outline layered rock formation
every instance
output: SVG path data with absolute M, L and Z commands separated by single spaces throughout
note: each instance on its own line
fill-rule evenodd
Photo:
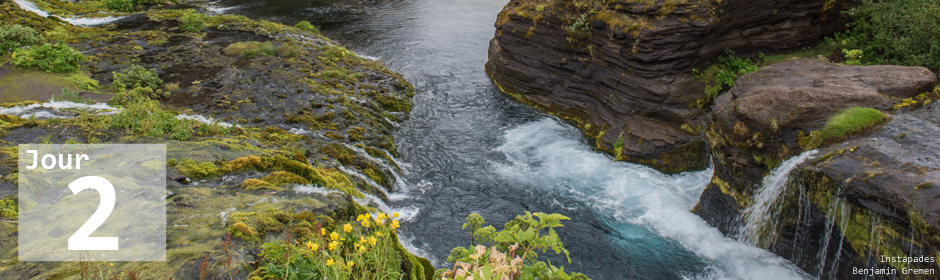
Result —
M 935 106 L 909 111 L 904 105 L 929 103 L 929 96 L 937 97 L 940 92 L 921 94 L 933 90 L 937 80 L 935 74 L 922 67 L 880 66 L 843 66 L 817 60 L 795 60 L 772 65 L 739 78 L 734 88 L 717 98 L 706 135 L 715 164 L 715 173 L 694 211 L 727 235 L 736 236 L 741 211 L 750 205 L 763 177 L 785 159 L 824 143 L 811 143 L 809 132 L 821 129 L 828 118 L 840 110 L 853 106 L 869 107 L 894 112 L 892 119 L 880 127 L 873 128 L 871 134 L 820 149 L 817 156 L 799 166 L 791 175 L 789 187 L 777 201 L 786 212 L 766 219 L 774 219 L 779 228 L 768 229 L 778 233 L 767 248 L 792 261 L 808 272 L 828 278 L 851 275 L 851 267 L 916 268 L 938 268 L 935 263 L 882 263 L 881 256 L 937 256 L 940 228 L 935 185 L 940 179 L 935 169 L 938 153 L 935 134 L 938 130 Z
M 705 97 L 702 84 L 692 76 L 692 68 L 702 69 L 727 49 L 742 54 L 790 49 L 817 42 L 820 37 L 841 29 L 844 23 L 839 15 L 845 1 L 742 1 L 609 1 L 605 2 L 512 0 L 502 11 L 496 24 L 496 36 L 491 42 L 486 70 L 504 91 L 523 101 L 575 122 L 597 141 L 598 149 L 614 153 L 617 159 L 643 163 L 666 172 L 700 169 L 708 164 L 702 139 L 699 135 L 701 109 L 693 104 Z

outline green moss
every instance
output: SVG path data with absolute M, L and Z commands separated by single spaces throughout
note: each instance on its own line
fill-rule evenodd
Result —
M 310 181 L 296 174 L 286 171 L 278 171 L 272 173 L 265 177 L 260 179 L 276 186 L 281 186 L 287 184 L 310 184 Z
M 246 179 L 241 183 L 241 188 L 249 191 L 260 190 L 281 190 L 281 188 L 273 184 L 266 181 L 255 179 Z
M 8 219 L 14 220 L 18 219 L 18 215 L 19 211 L 18 206 L 18 201 L 16 196 L 12 196 L 0 199 L 0 217 L 4 217 Z
M 873 108 L 857 107 L 852 107 L 843 110 L 829 118 L 822 130 L 811 132 L 808 138 L 800 139 L 801 145 L 806 149 L 811 149 L 848 138 L 848 137 L 862 132 L 882 122 L 888 118 L 885 114 Z

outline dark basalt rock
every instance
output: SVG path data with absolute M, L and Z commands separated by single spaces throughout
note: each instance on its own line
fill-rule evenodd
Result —
M 940 248 L 940 189 L 933 187 L 939 182 L 940 144 L 936 137 L 940 132 L 940 108 L 934 103 L 923 109 L 896 109 L 892 106 L 900 100 L 931 90 L 938 83 L 933 73 L 921 67 L 879 66 L 844 66 L 817 60 L 793 60 L 772 65 L 738 78 L 735 87 L 717 98 L 705 133 L 715 165 L 714 178 L 703 193 L 694 211 L 727 235 L 735 235 L 740 212 L 749 202 L 764 176 L 782 161 L 803 151 L 797 138 L 822 127 L 827 119 L 842 109 L 853 106 L 872 107 L 892 113 L 890 121 L 871 130 L 870 134 L 820 149 L 816 158 L 800 165 L 791 175 L 791 184 L 786 195 L 779 199 L 791 213 L 779 213 L 778 239 L 767 249 L 792 261 L 809 273 L 827 278 L 851 278 L 851 268 L 891 268 L 890 264 L 880 263 L 880 254 L 905 254 L 909 256 L 937 256 L 936 248 Z M 878 235 L 880 245 L 873 245 L 861 234 Z M 833 213 L 837 200 L 844 202 L 845 214 Z M 936 263 L 915 264 L 907 268 L 937 268 Z M 872 234 L 873 227 L 884 231 Z
M 844 25 L 840 12 L 847 1 L 754 1 L 734 0 L 717 3 L 706 1 L 690 1 L 686 3 L 651 1 L 640 3 L 624 1 L 610 3 L 603 7 L 585 8 L 573 2 L 555 1 L 539 8 L 525 0 L 513 0 L 500 12 L 495 39 L 491 40 L 486 70 L 501 89 L 523 101 L 562 117 L 576 121 L 592 137 L 596 138 L 598 149 L 617 154 L 615 143 L 624 140 L 618 159 L 644 163 L 666 172 L 702 169 L 707 166 L 706 153 L 696 147 L 702 144 L 699 134 L 701 109 L 691 104 L 704 97 L 703 85 L 692 76 L 692 68 L 702 69 L 728 49 L 743 55 L 786 50 L 817 42 L 821 37 L 842 29 Z M 584 14 L 590 31 L 570 28 Z

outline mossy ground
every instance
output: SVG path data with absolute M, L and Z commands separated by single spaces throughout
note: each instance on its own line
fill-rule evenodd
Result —
M 81 114 L 74 118 L 38 120 L 0 114 L 0 177 L 0 199 L 16 195 L 16 143 L 166 143 L 168 171 L 171 176 L 189 179 L 169 182 L 167 201 L 167 263 L 116 262 L 115 271 L 133 270 L 144 279 L 194 278 L 203 260 L 208 260 L 211 275 L 227 275 L 223 239 L 229 233 L 234 234 L 235 251 L 228 251 L 243 273 L 249 273 L 260 243 L 291 236 L 300 238 L 320 228 L 330 228 L 367 210 L 351 200 L 365 193 L 382 194 L 361 179 L 339 171 L 340 166 L 355 170 L 383 186 L 391 186 L 393 179 L 382 166 L 395 166 L 388 154 L 398 155 L 391 134 L 394 122 L 406 119 L 415 89 L 399 75 L 387 69 L 379 62 L 363 59 L 319 34 L 271 22 L 251 20 L 242 16 L 202 16 L 190 10 L 153 10 L 129 16 L 126 20 L 95 28 L 75 27 L 20 10 L 11 0 L 0 1 L 2 22 L 29 25 L 43 32 L 63 25 L 71 35 L 70 46 L 85 51 L 90 59 L 79 67 L 102 86 L 99 92 L 111 95 L 120 91 L 111 85 L 113 72 L 135 65 L 156 69 L 171 97 L 154 102 L 129 105 L 122 113 L 108 116 Z M 15 277 L 27 274 L 46 279 L 75 278 L 80 269 L 80 263 L 16 263 L 16 250 L 16 224 L 0 222 L 0 275 Z M 69 86 L 69 77 L 3 68 L 9 70 L 0 79 L 9 78 L 11 84 L 41 81 L 54 87 Z M 253 57 L 220 55 L 230 44 L 248 41 L 262 42 L 286 50 Z M 87 5 L 62 2 L 35 1 L 55 14 L 68 15 L 89 12 Z M 237 125 L 232 127 L 175 119 L 178 114 L 202 115 Z M 208 27 L 199 32 L 180 31 L 180 19 L 196 15 Z M 4 107 L 49 100 L 47 96 L 17 94 L 5 101 Z M 325 194 L 292 192 L 297 185 L 321 186 L 329 190 Z M 421 266 L 420 260 L 402 249 L 403 266 Z M 360 154 L 345 147 L 344 142 L 367 151 Z M 132 114 L 142 109 L 152 113 L 141 117 Z M 344 76 L 323 75 L 324 71 L 338 71 Z

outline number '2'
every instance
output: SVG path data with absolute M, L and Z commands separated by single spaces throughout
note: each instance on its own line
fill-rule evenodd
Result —
M 68 240 L 68 250 L 118 250 L 118 237 L 88 237 L 110 216 L 115 204 L 115 193 L 113 185 L 106 179 L 96 176 L 85 176 L 77 179 L 68 185 L 69 189 L 76 195 L 81 191 L 85 189 L 94 189 L 100 194 L 100 202 L 97 209 L 93 214 Z

